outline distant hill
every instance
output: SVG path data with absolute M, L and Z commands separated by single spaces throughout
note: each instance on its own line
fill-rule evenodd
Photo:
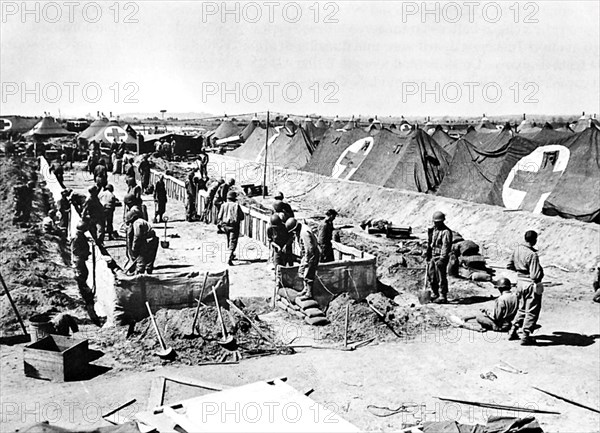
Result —
M 180 120 L 201 119 L 201 118 L 214 117 L 214 115 L 210 113 L 198 112 L 167 112 L 163 115 L 165 119 L 170 118 L 175 118 Z M 144 120 L 148 118 L 155 118 L 162 119 L 162 116 L 160 112 L 149 112 L 145 113 L 142 112 L 138 113 L 126 113 L 120 114 L 120 117 L 123 121 L 132 120 L 136 118 L 139 120 Z

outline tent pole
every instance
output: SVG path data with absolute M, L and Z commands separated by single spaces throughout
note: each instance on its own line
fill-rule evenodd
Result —
M 266 130 L 265 151 L 264 167 L 262 195 L 263 199 L 266 197 L 267 181 L 267 159 L 268 151 L 269 129 L 269 111 L 267 111 Z

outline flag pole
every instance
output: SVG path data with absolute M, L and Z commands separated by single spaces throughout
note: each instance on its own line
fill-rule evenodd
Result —
M 269 129 L 269 111 L 267 111 L 266 129 L 265 150 L 264 166 L 263 181 L 262 193 L 263 200 L 266 196 L 267 184 L 267 159 L 268 151 Z

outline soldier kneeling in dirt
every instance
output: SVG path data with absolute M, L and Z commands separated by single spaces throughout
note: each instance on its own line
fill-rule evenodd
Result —
M 75 234 L 71 242 L 72 261 L 75 269 L 75 279 L 77 283 L 80 294 L 84 301 L 86 310 L 90 318 L 94 323 L 98 324 L 99 319 L 94 310 L 94 298 L 95 294 L 91 288 L 87 285 L 87 281 L 89 274 L 86 262 L 89 257 L 90 253 L 89 241 L 85 234 L 88 229 L 88 225 L 82 221 L 77 225 Z
M 500 296 L 495 300 L 493 308 L 489 310 L 483 310 L 475 316 L 467 317 L 462 320 L 467 321 L 474 318 L 480 326 L 482 330 L 489 330 L 499 332 L 509 332 L 512 322 L 519 308 L 517 296 L 511 292 L 512 282 L 507 278 L 500 278 L 495 284 L 500 292 Z
M 152 274 L 158 248 L 159 241 L 151 225 L 143 219 L 141 213 L 138 209 L 134 208 L 126 214 L 126 243 L 129 256 L 136 264 L 135 273 L 140 274 L 146 273 Z

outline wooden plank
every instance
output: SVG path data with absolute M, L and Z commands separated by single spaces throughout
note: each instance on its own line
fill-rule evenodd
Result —
M 153 379 L 151 386 L 147 404 L 147 410 L 151 410 L 155 408 L 163 405 L 164 395 L 166 383 L 166 377 L 160 376 Z

